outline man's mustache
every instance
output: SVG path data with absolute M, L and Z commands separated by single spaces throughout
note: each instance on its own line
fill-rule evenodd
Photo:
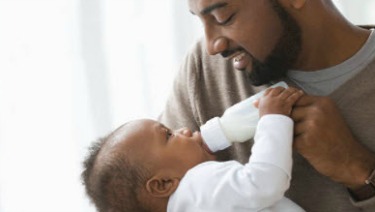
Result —
M 222 57 L 227 58 L 239 51 L 243 51 L 243 48 L 239 47 L 237 48 L 223 51 L 221 54 Z

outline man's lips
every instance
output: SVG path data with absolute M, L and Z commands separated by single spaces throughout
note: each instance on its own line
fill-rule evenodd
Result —
M 241 70 L 245 70 L 248 65 L 250 62 L 248 55 L 247 56 L 246 52 L 241 52 L 233 56 L 233 65 L 235 69 Z

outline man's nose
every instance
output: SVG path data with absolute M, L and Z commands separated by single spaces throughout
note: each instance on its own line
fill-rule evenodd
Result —
M 228 39 L 223 36 L 219 35 L 219 33 L 216 33 L 215 29 L 212 29 L 208 27 L 206 28 L 205 29 L 205 33 L 206 45 L 207 53 L 210 55 L 215 55 L 220 53 L 223 52 L 228 49 L 229 44 Z

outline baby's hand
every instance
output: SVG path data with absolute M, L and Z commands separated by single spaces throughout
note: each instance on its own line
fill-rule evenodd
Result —
M 263 115 L 270 114 L 280 114 L 288 116 L 290 116 L 292 109 L 293 106 L 298 99 L 303 95 L 303 91 L 297 89 L 292 87 L 287 88 L 287 89 L 281 87 L 277 87 L 275 88 L 269 88 L 265 91 L 264 95 L 255 102 L 254 103 L 255 106 L 259 108 L 259 116 L 262 117 Z

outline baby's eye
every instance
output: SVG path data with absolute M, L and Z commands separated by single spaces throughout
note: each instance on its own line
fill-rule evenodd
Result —
M 172 138 L 173 134 L 169 129 L 165 129 L 166 133 L 166 140 L 168 141 L 170 138 L 171 136 Z

